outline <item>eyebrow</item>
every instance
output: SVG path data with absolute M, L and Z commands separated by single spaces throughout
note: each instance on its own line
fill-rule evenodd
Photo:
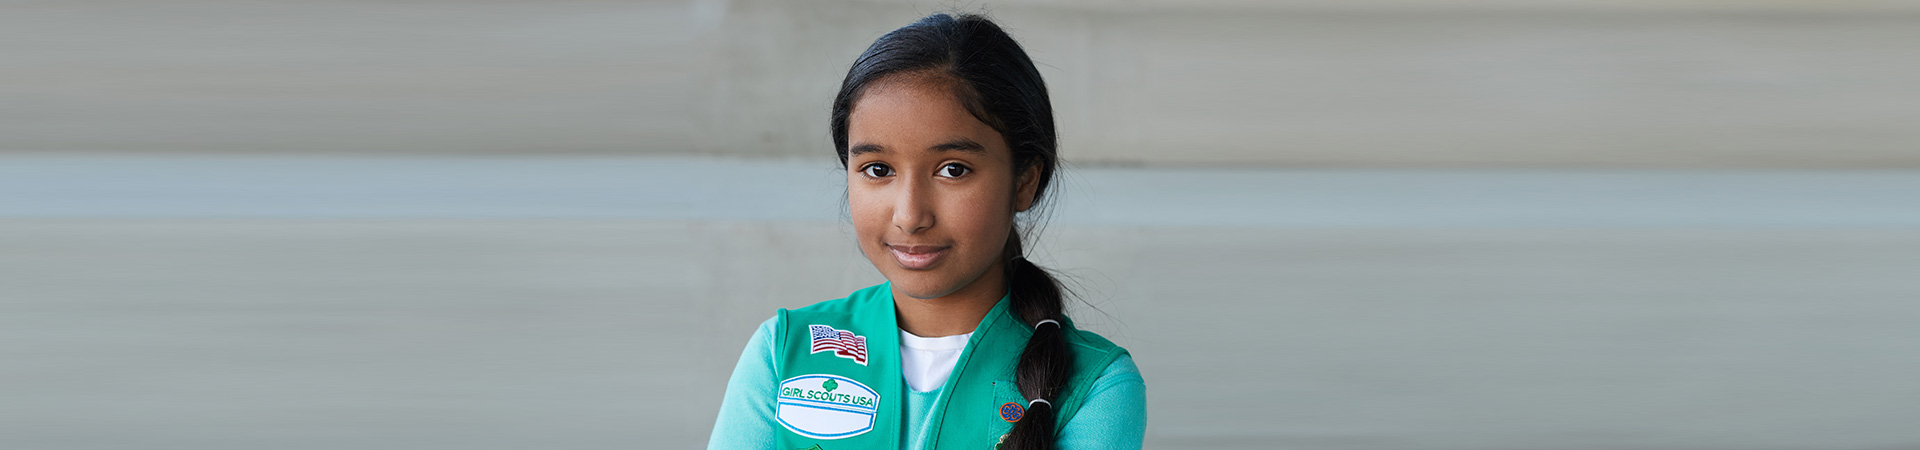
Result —
M 957 151 L 984 155 L 986 152 L 984 146 L 969 139 L 964 138 L 960 138 L 928 148 L 932 151 Z
M 984 146 L 972 140 L 964 138 L 959 138 L 929 147 L 928 150 L 937 152 L 956 151 L 984 155 L 986 151 Z M 857 156 L 868 153 L 887 153 L 886 147 L 875 144 L 860 144 L 849 148 L 848 157 Z

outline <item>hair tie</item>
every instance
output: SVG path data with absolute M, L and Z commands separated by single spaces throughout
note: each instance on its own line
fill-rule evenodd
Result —
M 1035 324 L 1034 327 L 1036 330 L 1042 326 L 1050 323 L 1058 327 L 1060 326 L 1060 323 L 1052 319 L 1045 319 Z
M 1012 257 L 1009 261 L 1011 263 L 1015 263 L 1024 261 L 1026 259 L 1022 256 L 1014 256 L 1016 257 Z
M 1044 399 L 1034 399 L 1029 402 L 1028 408 L 1031 409 L 1035 403 L 1045 404 L 1051 408 L 1051 403 Z

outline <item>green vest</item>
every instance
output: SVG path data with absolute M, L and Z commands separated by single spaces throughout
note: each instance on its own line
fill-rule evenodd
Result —
M 775 375 L 780 381 L 776 397 L 775 416 L 780 425 L 781 450 L 818 447 L 825 450 L 897 448 L 906 430 L 907 389 L 899 357 L 899 331 L 889 282 L 856 291 L 846 298 L 822 302 L 804 308 L 779 311 L 775 332 Z M 1014 369 L 1032 330 L 1009 311 L 1010 298 L 1004 296 L 976 327 L 930 413 L 929 441 L 938 449 L 991 449 L 1012 427 L 1028 403 L 1014 384 Z M 1074 361 L 1070 383 L 1054 403 L 1057 407 L 1056 433 L 1076 414 L 1095 378 L 1115 359 L 1127 351 L 1094 333 L 1078 330 L 1069 321 L 1065 324 Z

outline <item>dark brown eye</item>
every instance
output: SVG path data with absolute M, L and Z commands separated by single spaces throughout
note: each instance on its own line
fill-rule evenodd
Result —
M 944 165 L 937 175 L 948 177 L 960 177 L 970 172 L 970 169 L 965 166 L 955 163 Z
M 868 176 L 876 178 L 890 176 L 892 173 L 892 169 L 883 164 L 879 164 L 870 164 L 862 168 L 862 171 Z

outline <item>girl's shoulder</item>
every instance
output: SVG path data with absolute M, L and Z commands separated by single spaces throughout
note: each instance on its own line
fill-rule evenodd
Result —
M 1124 354 L 1127 350 L 1101 335 L 1093 331 L 1073 327 L 1068 335 L 1069 343 L 1082 351 L 1107 352 L 1116 352 Z
M 1084 355 L 1096 357 L 1105 362 L 1109 362 L 1118 357 L 1129 354 L 1127 350 L 1096 332 L 1080 328 L 1070 318 L 1067 322 L 1069 331 L 1067 335 L 1069 344 L 1076 357 Z
M 1083 384 L 1090 385 L 1093 380 L 1109 372 L 1116 365 L 1132 367 L 1130 351 L 1095 332 L 1071 326 L 1068 335 L 1068 343 L 1073 356 L 1072 384 Z

